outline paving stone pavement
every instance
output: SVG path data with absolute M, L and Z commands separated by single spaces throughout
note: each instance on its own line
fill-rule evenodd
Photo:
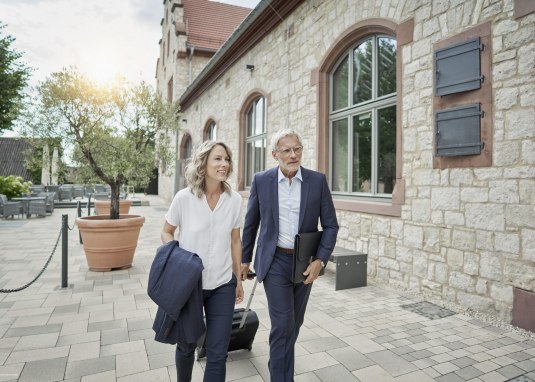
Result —
M 151 325 L 157 308 L 146 294 L 147 276 L 156 249 L 167 205 L 158 197 L 148 196 L 149 206 L 133 207 L 131 211 L 146 217 L 132 268 L 113 272 L 93 272 L 88 270 L 76 227 L 69 231 L 68 288 L 61 289 L 61 243 L 44 274 L 31 286 L 19 292 L 0 293 L 0 381 L 140 382 L 176 381 L 173 346 L 155 342 Z M 516 381 L 535 382 L 535 342 L 515 332 L 503 330 L 465 315 L 453 313 L 369 281 L 368 286 L 349 290 L 334 291 L 334 264 L 329 264 L 325 275 L 314 284 L 305 320 L 296 348 L 295 382 L 335 381 L 386 382 L 468 381 L 479 382 Z M 61 215 L 67 214 L 72 227 L 76 209 L 57 209 L 47 218 L 20 218 L 0 220 L 0 289 L 12 289 L 28 283 L 39 273 L 52 250 L 61 228 Z M 251 351 L 237 351 L 229 353 L 226 380 L 248 382 L 270 381 L 267 369 L 269 321 L 264 291 L 260 283 L 252 305 L 261 322 Z M 202 381 L 204 359 L 195 363 L 193 381 Z M 253 282 L 245 283 L 246 293 L 250 292 Z

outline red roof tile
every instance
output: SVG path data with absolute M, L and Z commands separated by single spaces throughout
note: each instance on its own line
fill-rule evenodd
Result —
M 252 9 L 206 0 L 183 0 L 184 10 L 184 20 L 186 25 L 187 41 L 188 45 L 205 50 L 211 50 L 215 51 L 221 47 L 226 40 L 240 24 Z

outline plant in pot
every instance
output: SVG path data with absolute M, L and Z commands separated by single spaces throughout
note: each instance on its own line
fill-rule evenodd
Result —
M 133 85 L 118 77 L 111 85 L 98 85 L 72 67 L 52 74 L 37 87 L 37 96 L 34 103 L 27 111 L 23 130 L 27 136 L 37 138 L 52 137 L 61 139 L 63 147 L 70 148 L 71 156 L 70 160 L 81 178 L 103 182 L 111 187 L 110 214 L 77 218 L 76 223 L 81 233 L 89 268 L 98 271 L 126 268 L 131 266 L 140 230 L 145 217 L 119 213 L 120 190 L 123 185 L 147 185 L 159 160 L 169 162 L 171 158 L 168 139 L 169 130 L 178 128 L 175 109 L 172 105 L 164 101 L 145 83 Z

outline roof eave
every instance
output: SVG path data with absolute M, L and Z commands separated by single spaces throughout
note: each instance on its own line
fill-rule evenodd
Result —
M 180 98 L 181 111 L 184 111 L 219 78 L 240 58 L 255 45 L 274 28 L 289 14 L 305 0 L 262 0 L 249 14 L 215 54 L 200 73 L 186 90 Z

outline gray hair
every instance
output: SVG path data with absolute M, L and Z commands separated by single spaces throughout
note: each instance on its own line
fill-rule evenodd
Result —
M 286 137 L 289 136 L 295 136 L 298 140 L 299 143 L 302 147 L 302 142 L 301 137 L 295 130 L 291 129 L 283 129 L 278 131 L 272 136 L 270 146 L 272 151 L 276 151 L 278 148 L 278 144 L 281 139 Z
M 202 143 L 195 149 L 189 162 L 186 166 L 185 172 L 185 176 L 188 186 L 193 194 L 194 194 L 200 198 L 206 191 L 206 166 L 209 155 L 216 146 L 222 146 L 225 150 L 229 158 L 229 168 L 227 176 L 230 176 L 233 170 L 232 153 L 229 147 L 225 143 L 218 141 L 213 141 L 209 140 Z M 223 184 L 224 191 L 230 194 L 231 188 L 229 184 L 225 181 Z

